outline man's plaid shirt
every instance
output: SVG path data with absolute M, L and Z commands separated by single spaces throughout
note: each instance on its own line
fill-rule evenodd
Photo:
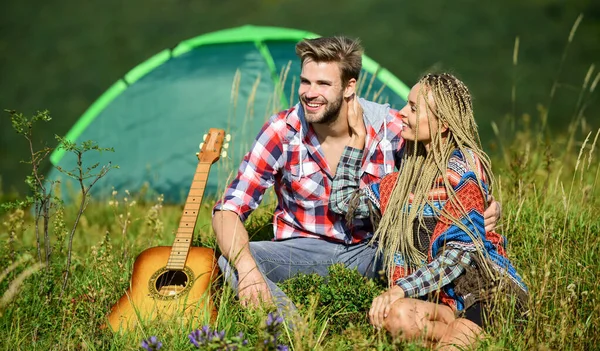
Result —
M 237 213 L 244 222 L 252 211 L 258 207 L 266 190 L 273 185 L 278 201 L 273 220 L 275 240 L 299 237 L 325 238 L 330 240 L 348 243 L 358 243 L 370 237 L 372 226 L 368 219 L 356 219 L 349 228 L 343 217 L 331 211 L 328 206 L 333 177 L 322 152 L 316 134 L 304 118 L 301 104 L 297 105 L 270 118 L 260 131 L 248 154 L 244 157 L 236 177 L 225 191 L 223 199 L 216 204 L 214 210 L 228 210 Z M 372 116 L 365 111 L 365 123 L 367 128 L 366 151 L 359 174 L 361 187 L 381 180 L 385 174 L 393 172 L 400 158 L 402 140 L 400 136 L 401 128 L 398 111 L 380 106 L 380 116 Z

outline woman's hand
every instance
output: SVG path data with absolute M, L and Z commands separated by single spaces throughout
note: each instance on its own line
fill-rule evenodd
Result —
M 369 312 L 369 316 L 370 322 L 374 327 L 380 328 L 384 325 L 384 321 L 387 317 L 391 308 L 391 305 L 397 300 L 405 297 L 404 292 L 399 286 L 394 285 L 394 286 L 373 300 L 371 308 Z
M 358 98 L 354 95 L 349 98 L 347 105 L 347 115 L 349 130 L 351 137 L 351 139 L 348 145 L 355 148 L 359 149 L 363 149 L 365 144 L 366 134 L 366 129 L 363 118 L 363 110 L 358 102 Z

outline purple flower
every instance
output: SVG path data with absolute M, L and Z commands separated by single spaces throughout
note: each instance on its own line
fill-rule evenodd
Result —
M 248 341 L 243 339 L 243 333 L 239 333 L 238 337 L 235 337 L 230 340 L 226 339 L 226 334 L 225 330 L 220 331 L 212 331 L 209 326 L 204 326 L 200 329 L 197 329 L 191 332 L 188 336 L 191 343 L 197 348 L 204 348 L 212 350 L 226 350 L 231 351 L 238 350 L 239 346 L 245 346 Z
M 246 339 L 244 339 L 244 333 L 242 332 L 241 331 L 238 335 L 238 339 L 241 341 L 242 345 L 242 346 L 246 346 L 248 344 L 248 340 Z
M 265 330 L 266 334 L 263 343 L 267 348 L 269 350 L 288 351 L 288 346 L 278 344 L 277 341 L 281 333 L 281 329 L 284 321 L 283 317 L 273 312 L 268 314 L 266 322 L 266 326 Z
M 213 340 L 216 341 L 221 341 L 225 340 L 225 331 L 223 330 L 220 332 L 215 331 L 213 335 Z
M 201 329 L 197 329 L 191 332 L 188 336 L 190 341 L 196 348 L 200 348 L 200 346 L 205 346 L 209 343 L 213 341 L 214 335 L 209 326 L 205 324 Z
M 210 334 L 211 330 L 209 326 L 208 325 L 204 325 L 201 330 L 203 334 L 208 335 Z
M 202 336 L 200 330 L 196 329 L 196 330 L 191 332 L 188 336 L 189 339 L 192 344 L 197 348 L 199 348 L 201 343 L 202 345 L 203 343 Z
M 271 312 L 271 313 L 268 314 L 266 323 L 267 327 L 276 327 L 284 322 L 283 318 L 276 313 Z
M 159 341 L 156 336 L 151 336 L 150 338 L 146 339 L 144 339 L 141 343 L 141 347 L 148 351 L 155 351 L 160 350 L 162 346 L 162 342 Z

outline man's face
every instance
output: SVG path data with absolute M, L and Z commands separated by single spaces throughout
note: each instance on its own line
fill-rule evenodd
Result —
M 333 62 L 315 62 L 309 59 L 304 62 L 300 77 L 299 97 L 305 112 L 305 117 L 309 123 L 326 124 L 334 122 L 338 117 L 342 104 L 344 87 L 342 87 L 341 75 L 341 71 L 337 63 Z

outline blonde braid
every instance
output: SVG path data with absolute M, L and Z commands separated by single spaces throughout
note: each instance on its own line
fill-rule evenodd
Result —
M 424 98 L 427 103 L 427 114 L 431 136 L 430 148 L 428 152 L 422 142 L 407 142 L 396 184 L 390 196 L 386 210 L 373 237 L 373 241 L 379 242 L 379 254 L 383 252 L 385 265 L 390 277 L 394 268 L 394 253 L 401 253 L 405 260 L 405 267 L 414 269 L 427 259 L 427 254 L 418 250 L 414 242 L 414 230 L 413 223 L 418 219 L 419 225 L 424 226 L 423 208 L 427 203 L 431 206 L 438 220 L 442 218 L 451 222 L 469 234 L 478 248 L 480 253 L 484 252 L 477 235 L 469 230 L 461 221 L 443 210 L 437 210 L 433 203 L 436 199 L 430 199 L 428 196 L 437 179 L 442 176 L 448 199 L 460 209 L 463 216 L 468 217 L 464 208 L 457 200 L 452 186 L 446 176 L 449 159 L 454 151 L 458 149 L 463 153 L 470 169 L 474 169 L 481 188 L 481 181 L 484 176 L 490 192 L 495 181 L 491 169 L 491 161 L 482 149 L 477 127 L 474 119 L 471 95 L 463 82 L 449 74 L 429 74 L 420 79 L 419 97 Z M 437 118 L 438 126 L 448 126 L 448 133 L 443 137 L 440 127 L 434 130 L 432 125 L 433 118 Z M 474 159 L 470 157 L 471 153 L 480 160 L 484 174 L 478 174 Z M 429 105 L 428 92 L 431 92 L 435 103 L 435 109 Z M 417 117 L 421 114 L 417 103 Z M 414 133 L 418 135 L 418 122 Z M 410 202 L 410 210 L 407 210 Z

